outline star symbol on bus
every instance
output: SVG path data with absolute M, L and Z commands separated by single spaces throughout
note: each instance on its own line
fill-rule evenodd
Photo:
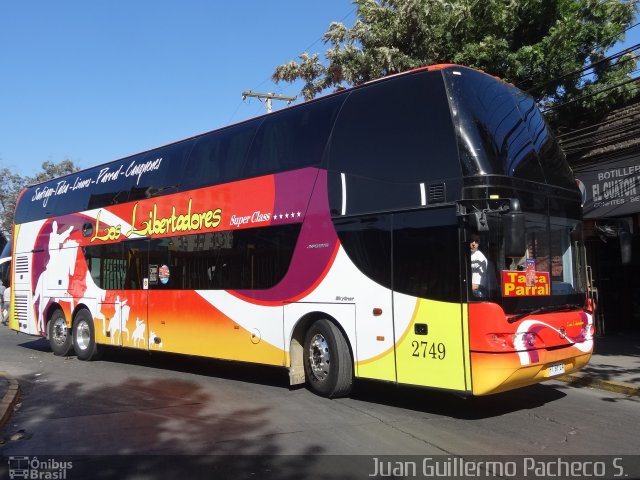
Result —
M 293 211 L 291 212 L 279 213 L 275 213 L 273 217 L 274 220 L 293 219 L 302 217 L 303 213 L 299 211 Z

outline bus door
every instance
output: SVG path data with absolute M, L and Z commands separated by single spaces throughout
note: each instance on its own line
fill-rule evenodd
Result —
M 461 302 L 461 271 L 459 231 L 454 207 L 446 207 L 395 214 L 393 222 L 393 294 L 397 379 L 399 383 L 465 391 L 470 390 L 468 328 L 466 310 Z
M 76 301 L 85 305 L 90 311 L 94 320 L 96 339 L 101 343 L 142 348 L 144 341 L 143 335 L 146 328 L 147 314 L 147 293 L 144 289 L 143 277 L 147 262 L 149 241 L 145 238 L 120 242 L 87 246 L 82 248 L 91 281 L 83 282 L 81 298 Z M 81 275 L 82 271 L 76 265 L 76 274 Z
M 121 335 L 117 335 L 113 332 L 114 339 L 113 343 L 134 348 L 147 349 L 148 345 L 148 276 L 149 239 L 137 239 L 122 242 L 126 271 L 124 275 L 125 289 L 120 296 L 111 299 L 114 303 L 114 328 L 120 328 Z
M 337 293 L 335 300 L 340 303 L 352 303 L 357 304 L 355 332 L 355 372 L 359 378 L 370 378 L 388 381 L 395 381 L 396 377 L 394 350 L 393 314 L 391 284 L 391 216 L 387 214 L 365 215 L 334 220 L 334 223 L 343 247 L 352 262 L 368 277 L 368 281 L 361 280 L 357 281 L 343 274 L 334 284 Z M 342 309 L 341 323 L 349 318 L 348 309 Z
M 198 286 L 188 281 L 192 278 L 202 280 L 207 277 L 206 270 L 190 272 L 187 266 L 185 257 L 190 252 L 204 249 L 203 235 L 193 235 L 186 237 L 159 238 L 151 240 L 149 248 L 149 258 L 146 276 L 147 280 L 149 313 L 147 335 L 148 348 L 183 353 L 195 353 L 186 339 L 195 336 L 187 334 L 188 323 L 181 320 L 186 318 L 192 320 L 197 297 L 193 295 L 192 290 Z M 170 342 L 166 342 L 168 338 L 172 338 Z

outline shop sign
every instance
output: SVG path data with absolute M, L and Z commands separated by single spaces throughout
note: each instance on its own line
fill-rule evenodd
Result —
M 601 162 L 592 166 L 576 168 L 574 172 L 582 195 L 583 213 L 585 218 L 601 218 L 611 216 L 621 216 L 640 212 L 640 156 L 632 156 L 613 162 Z

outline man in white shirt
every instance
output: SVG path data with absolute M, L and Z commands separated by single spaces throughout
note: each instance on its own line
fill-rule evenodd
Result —
M 472 234 L 470 238 L 471 263 L 472 283 L 472 292 L 475 297 L 484 297 L 486 289 L 488 261 L 484 254 L 479 250 L 480 238 L 478 234 Z

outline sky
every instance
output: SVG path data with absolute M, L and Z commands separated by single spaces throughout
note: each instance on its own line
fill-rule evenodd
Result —
M 0 5 L 0 167 L 6 167 L 21 175 L 34 175 L 45 161 L 59 162 L 68 158 L 84 169 L 260 115 L 266 112 L 266 106 L 255 98 L 242 101 L 242 91 L 249 90 L 295 96 L 300 88 L 288 83 L 274 84 L 270 78 L 276 66 L 296 58 L 302 51 L 325 52 L 321 37 L 332 21 L 343 21 L 350 26 L 355 18 L 355 6 L 348 0 L 324 0 L 320 2 L 289 0 L 250 1 L 246 0 L 99 0 L 1 0 Z M 274 109 L 283 108 L 287 103 L 274 101 Z
M 249 90 L 294 96 L 299 93 L 300 84 L 273 83 L 270 78 L 276 66 L 294 59 L 304 51 L 323 53 L 326 47 L 320 40 L 332 21 L 341 21 L 350 27 L 355 19 L 355 8 L 350 0 L 301 1 L 297 0 L 110 0 L 1 0 L 0 5 L 0 165 L 26 177 L 39 172 L 44 161 L 60 162 L 68 158 L 81 168 L 87 168 L 257 116 L 266 112 L 265 105 L 257 99 L 242 99 L 242 91 Z M 626 42 L 613 48 L 612 53 L 640 42 L 640 25 L 628 30 Z M 285 102 L 274 102 L 274 109 L 284 108 Z

